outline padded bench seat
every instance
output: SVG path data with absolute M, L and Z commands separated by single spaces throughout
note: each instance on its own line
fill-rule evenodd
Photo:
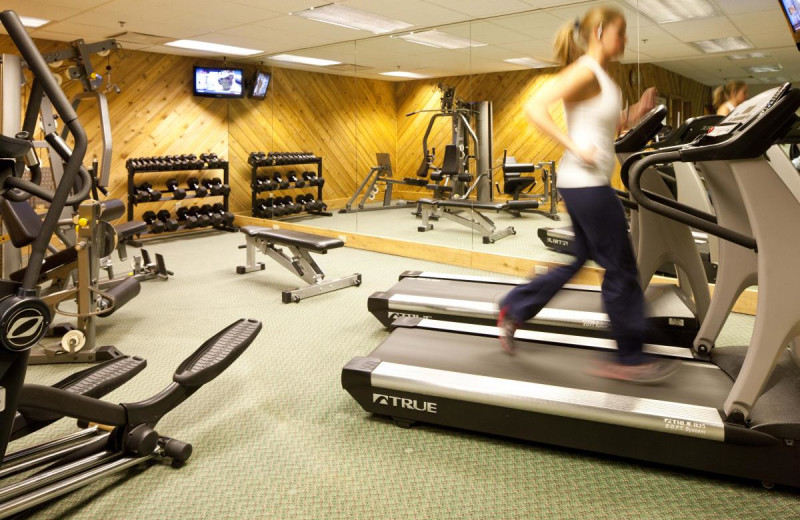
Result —
M 497 229 L 493 221 L 479 210 L 488 210 L 517 212 L 528 209 L 538 208 L 538 201 L 496 201 L 481 202 L 468 199 L 418 199 L 419 212 L 422 219 L 422 225 L 418 227 L 418 231 L 423 232 L 434 229 L 429 220 L 436 220 L 443 217 L 465 226 L 481 234 L 483 239 L 483 243 L 493 243 L 497 240 L 516 233 L 515 229 L 511 226 L 501 229 Z
M 284 245 L 295 245 L 314 252 L 325 254 L 328 250 L 344 246 L 344 242 L 340 239 L 322 236 L 304 232 L 289 230 L 275 229 L 259 226 L 243 226 L 240 231 L 251 237 L 258 237 L 267 239 L 273 243 Z
M 236 267 L 237 275 L 265 269 L 265 263 L 255 261 L 256 249 L 271 257 L 290 271 L 308 283 L 306 287 L 283 291 L 282 296 L 283 303 L 298 302 L 302 299 L 347 287 L 361 285 L 361 277 L 358 273 L 326 282 L 324 273 L 319 266 L 310 256 L 311 252 L 325 254 L 329 250 L 345 246 L 342 239 L 327 237 L 304 232 L 256 226 L 244 226 L 239 229 L 246 236 L 246 244 L 239 248 L 246 248 L 247 265 Z M 289 250 L 288 254 L 279 245 Z

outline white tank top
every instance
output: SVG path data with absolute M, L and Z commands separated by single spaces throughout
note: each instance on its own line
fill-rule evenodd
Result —
M 600 93 L 590 99 L 572 103 L 564 103 L 564 107 L 568 133 L 572 140 L 580 146 L 596 146 L 596 166 L 588 166 L 570 151 L 565 152 L 560 162 L 557 178 L 557 186 L 564 188 L 576 188 L 609 185 L 615 164 L 615 151 L 614 144 L 622 106 L 622 96 L 619 87 L 601 66 L 591 56 L 583 55 L 576 62 L 592 70 L 600 86 Z

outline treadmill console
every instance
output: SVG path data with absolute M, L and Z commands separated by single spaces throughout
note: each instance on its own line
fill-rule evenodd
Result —
M 761 93 L 747 100 L 740 104 L 723 119 L 722 122 L 710 129 L 707 135 L 713 137 L 727 135 L 736 130 L 742 130 L 760 115 L 764 113 L 776 103 L 791 87 L 791 83 L 787 83 L 781 86 Z

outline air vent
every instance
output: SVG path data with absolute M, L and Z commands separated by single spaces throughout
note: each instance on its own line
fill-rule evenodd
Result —
M 151 46 L 160 45 L 175 39 L 173 38 L 141 33 L 128 31 L 108 36 L 108 38 L 112 38 L 123 43 L 132 43 Z

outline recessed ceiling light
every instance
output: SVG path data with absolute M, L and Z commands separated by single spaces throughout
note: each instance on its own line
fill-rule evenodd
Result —
M 273 60 L 318 66 L 325 67 L 323 66 L 337 65 L 341 64 L 341 62 L 330 60 L 287 54 L 280 54 L 278 55 L 270 56 L 269 59 Z
M 392 71 L 390 72 L 385 72 L 379 73 L 382 75 L 396 77 L 408 78 L 413 79 L 417 79 L 428 78 L 429 76 L 421 74 L 411 72 L 403 71 Z
M 749 49 L 753 48 L 753 45 L 743 37 L 728 37 L 716 39 L 691 42 L 691 45 L 693 45 L 703 52 L 707 53 L 711 53 Z
M 50 22 L 50 20 L 32 17 L 23 16 L 19 16 L 20 20 L 24 26 L 33 28 L 37 28 L 42 26 Z
M 164 45 L 173 47 L 217 53 L 223 55 L 239 55 L 244 56 L 262 53 L 264 51 L 220 44 L 191 40 L 178 40 L 165 43 Z
M 421 32 L 412 32 L 398 37 L 410 42 L 437 48 L 451 49 L 460 49 L 464 48 L 486 46 L 487 44 L 477 41 L 443 32 L 438 30 L 430 30 Z
M 534 58 L 526 57 L 518 58 L 506 59 L 503 61 L 510 63 L 523 66 L 530 68 L 543 68 L 552 67 L 556 65 L 551 62 Z
M 765 65 L 763 66 L 759 66 L 743 67 L 744 70 L 750 73 L 757 74 L 762 73 L 777 72 L 783 69 L 781 65 Z
M 370 12 L 335 4 L 329 4 L 320 7 L 316 7 L 292 13 L 294 15 L 309 19 L 352 29 L 369 31 L 375 34 L 381 34 L 408 29 L 414 25 L 405 22 L 377 15 Z
M 738 54 L 734 54 L 726 56 L 730 60 L 740 60 L 747 59 L 764 58 L 769 57 L 772 55 L 765 52 L 750 52 L 752 53 Z
M 705 0 L 625 0 L 632 6 L 638 9 L 640 13 L 658 23 L 669 23 L 692 19 L 707 18 L 717 16 L 717 13 L 713 5 Z

